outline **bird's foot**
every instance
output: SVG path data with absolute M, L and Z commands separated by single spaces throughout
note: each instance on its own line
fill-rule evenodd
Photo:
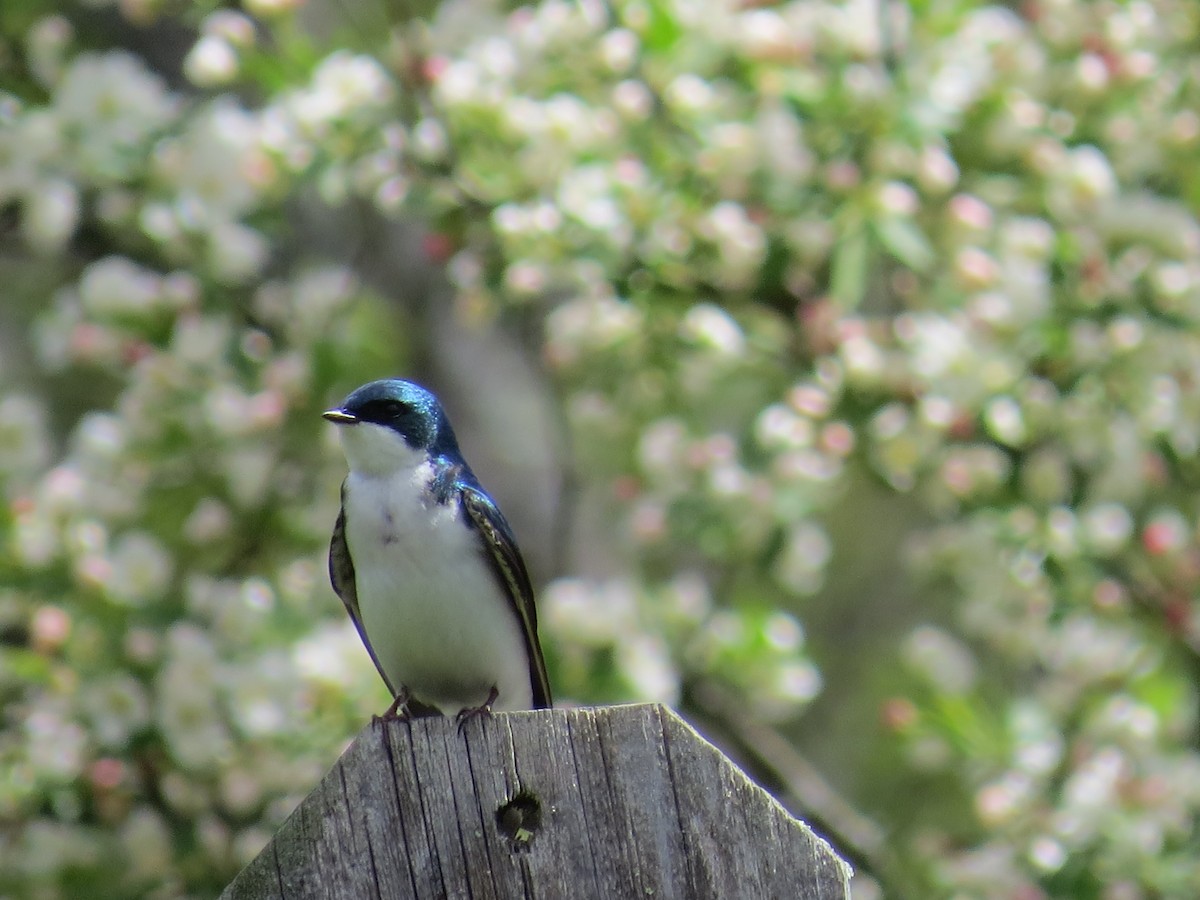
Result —
M 492 707 L 498 698 L 499 693 L 497 686 L 493 685 L 490 690 L 487 698 L 481 706 L 464 708 L 457 714 L 458 730 L 461 736 L 468 721 L 480 717 L 490 717 L 492 713 Z
M 408 702 L 411 698 L 411 694 L 406 687 L 402 687 L 395 696 L 392 702 L 382 715 L 372 715 L 372 724 L 376 725 L 394 721 L 408 721 L 411 717 L 407 707 Z
M 426 704 L 415 698 L 410 690 L 406 687 L 402 686 L 387 710 L 381 715 L 372 716 L 372 724 L 379 724 L 394 721 L 408 722 L 417 718 L 442 716 L 442 712 L 436 707 Z

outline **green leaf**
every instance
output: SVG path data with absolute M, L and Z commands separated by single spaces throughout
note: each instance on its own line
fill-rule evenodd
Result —
M 639 32 L 645 46 L 650 50 L 663 51 L 669 50 L 683 35 L 683 30 L 675 16 L 673 5 L 665 0 L 652 0 L 645 6 L 648 13 L 646 24 Z
M 835 304 L 844 311 L 856 308 L 863 298 L 867 281 L 867 269 L 870 249 L 869 242 L 869 235 L 865 229 L 858 227 L 844 237 L 833 252 L 830 291 Z
M 10 648 L 0 656 L 0 672 L 3 678 L 26 684 L 48 684 L 51 675 L 49 661 L 42 654 L 22 648 Z
M 874 232 L 885 249 L 896 259 L 913 270 L 924 271 L 933 263 L 935 256 L 928 240 L 915 223 L 908 219 L 896 217 L 889 217 L 872 223 Z

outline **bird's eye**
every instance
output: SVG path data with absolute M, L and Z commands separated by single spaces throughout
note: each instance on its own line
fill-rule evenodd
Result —
M 360 416 L 363 420 L 383 424 L 387 424 L 401 418 L 408 410 L 408 406 L 402 402 L 396 400 L 376 399 L 363 405 Z

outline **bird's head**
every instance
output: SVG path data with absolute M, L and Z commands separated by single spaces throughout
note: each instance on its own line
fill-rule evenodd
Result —
M 431 455 L 458 451 L 455 437 L 439 401 L 431 392 L 413 382 L 397 379 L 387 379 L 368 383 L 352 392 L 339 407 L 324 412 L 323 417 L 339 426 L 344 451 L 351 469 L 368 475 L 386 475 L 421 464 Z

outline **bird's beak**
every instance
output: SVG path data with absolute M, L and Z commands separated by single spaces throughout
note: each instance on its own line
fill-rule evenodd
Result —
M 322 413 L 323 418 L 338 425 L 352 425 L 358 423 L 358 418 L 342 409 L 331 409 Z

